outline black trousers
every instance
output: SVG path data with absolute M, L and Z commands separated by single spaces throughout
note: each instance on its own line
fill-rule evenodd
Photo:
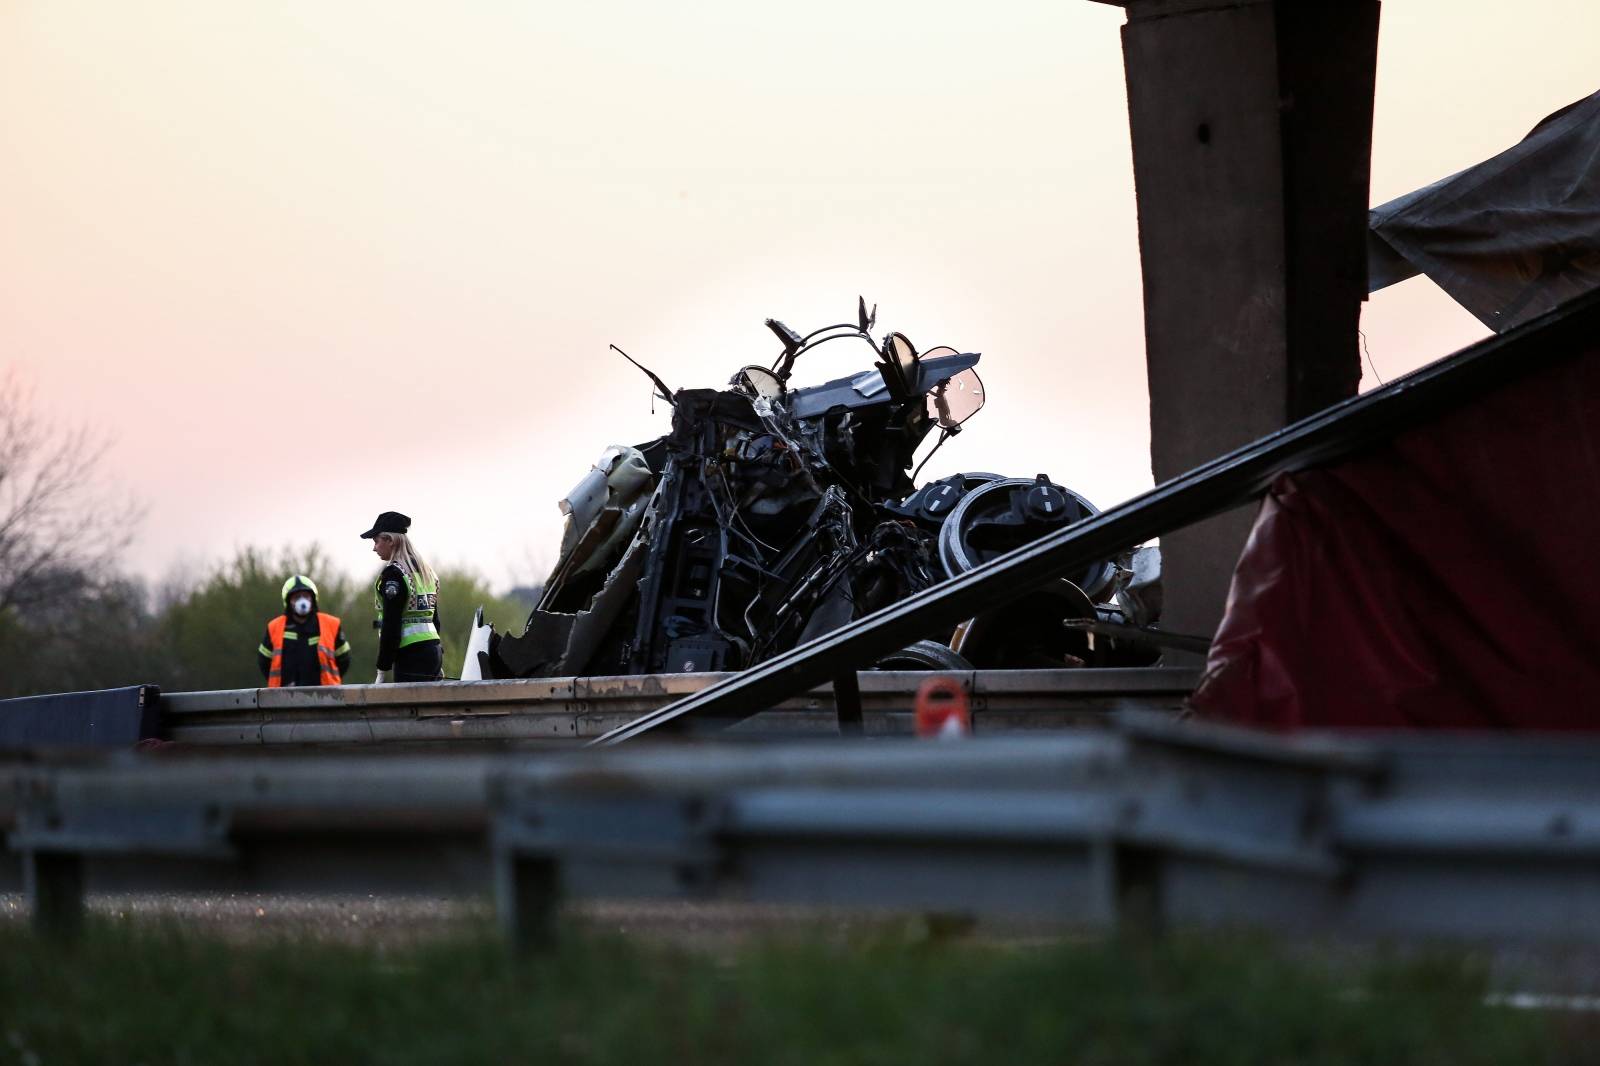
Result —
M 442 643 L 436 640 L 428 640 L 400 648 L 396 654 L 393 676 L 395 682 L 433 682 L 443 680 L 442 667 Z

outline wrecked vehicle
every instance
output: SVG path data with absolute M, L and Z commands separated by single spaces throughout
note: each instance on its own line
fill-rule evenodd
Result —
M 464 666 L 467 679 L 727 671 L 745 668 L 977 565 L 1095 511 L 1086 499 L 1044 476 L 1015 479 L 984 473 L 959 474 L 916 487 L 911 469 L 917 447 L 936 429 L 935 451 L 983 407 L 984 390 L 975 368 L 981 356 L 941 346 L 921 353 L 898 331 L 873 341 L 875 315 L 860 301 L 857 322 L 824 327 L 803 336 L 774 319 L 766 323 L 783 347 L 773 364 L 738 369 L 725 389 L 672 389 L 640 365 L 673 412 L 670 433 L 645 445 L 610 447 L 560 505 L 566 517 L 560 555 L 520 635 L 502 634 L 479 622 Z M 1159 552 L 1146 548 L 1090 567 L 1076 582 L 1064 581 L 995 616 L 979 616 L 952 633 L 935 633 L 878 664 L 893 669 L 1108 665 L 1148 665 L 1160 655 L 1138 632 L 1159 616 Z M 809 387 L 790 387 L 797 361 L 830 342 L 865 344 L 873 357 L 858 373 Z

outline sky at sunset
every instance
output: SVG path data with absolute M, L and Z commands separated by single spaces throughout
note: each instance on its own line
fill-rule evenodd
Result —
M 776 354 L 761 320 L 773 315 L 802 330 L 852 318 L 858 292 L 919 345 L 980 351 L 989 404 L 926 468 L 929 477 L 966 469 L 1049 474 L 1106 507 L 1150 487 L 1137 238 L 1117 8 L 1081 0 L 962 3 L 471 3 L 0 0 L 0 367 L 15 369 L 55 420 L 90 424 L 113 441 L 106 471 L 147 508 L 126 561 L 153 580 L 201 569 L 241 545 L 321 542 L 354 574 L 373 562 L 356 535 L 384 508 L 411 513 L 418 543 L 434 562 L 472 565 L 497 585 L 543 577 L 560 532 L 556 503 L 608 444 L 647 441 L 668 425 L 644 378 L 606 346 L 615 342 L 677 387 L 719 387 L 738 366 Z M 1386 0 L 1382 14 L 1371 202 L 1382 202 L 1508 148 L 1545 114 L 1596 90 L 1600 8 L 1593 0 Z M 1386 379 L 1451 352 L 1485 331 L 1423 278 L 1374 295 L 1363 317 L 1372 362 Z M 856 367 L 819 359 L 812 381 Z

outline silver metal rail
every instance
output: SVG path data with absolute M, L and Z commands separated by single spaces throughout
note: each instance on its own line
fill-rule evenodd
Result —
M 252 689 L 166 694 L 160 697 L 162 736 L 175 742 L 213 747 L 364 745 L 462 747 L 502 745 L 509 742 L 589 740 L 729 677 L 725 673 L 701 673 L 298 689 Z M 1146 668 L 974 671 L 957 675 L 968 692 L 976 731 L 983 734 L 1054 729 L 1101 722 L 1112 712 L 1134 709 L 1176 711 L 1198 681 L 1198 670 Z M 866 731 L 870 735 L 910 735 L 914 697 L 927 672 L 878 671 L 859 675 Z M 820 736 L 838 734 L 838 720 L 831 685 L 823 685 L 743 722 L 734 734 Z
M 78 764 L 0 763 L 0 854 L 22 871 L 41 924 L 72 929 L 89 891 L 177 890 L 493 892 L 508 934 L 530 944 L 553 934 L 563 897 L 687 897 L 1031 916 L 1080 927 L 1250 926 L 1337 938 L 1455 938 L 1497 944 L 1600 943 L 1600 739 L 1410 735 L 1280 738 L 1138 714 L 1121 718 L 1118 729 L 947 742 L 833 741 L 825 744 L 680 746 L 516 756 L 191 758 L 128 754 Z

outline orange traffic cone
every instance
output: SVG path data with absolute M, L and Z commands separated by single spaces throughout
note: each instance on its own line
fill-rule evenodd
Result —
M 918 738 L 955 738 L 971 735 L 971 722 L 967 692 L 959 680 L 945 676 L 935 676 L 922 681 L 917 694 L 915 705 L 915 727 Z

